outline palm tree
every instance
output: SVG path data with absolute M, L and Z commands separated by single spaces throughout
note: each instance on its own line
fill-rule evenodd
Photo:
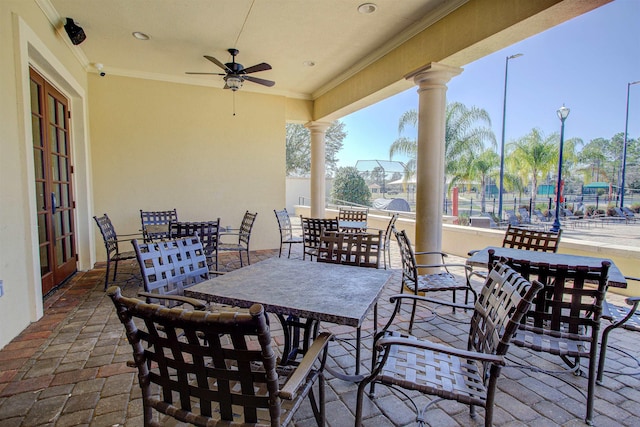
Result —
M 455 102 L 447 105 L 446 112 L 445 135 L 445 177 L 443 177 L 447 191 L 447 177 L 451 177 L 453 181 L 459 174 L 458 162 L 464 157 L 479 153 L 484 149 L 486 141 L 496 148 L 496 137 L 490 128 L 491 124 L 490 117 L 486 110 L 475 107 L 470 108 L 461 103 Z M 417 129 L 418 119 L 418 110 L 412 109 L 402 114 L 399 120 L 398 132 L 400 137 L 391 144 L 389 154 L 392 160 L 394 155 L 402 154 L 409 157 L 405 171 L 405 181 L 416 172 L 417 139 L 402 136 L 405 130 L 409 126 Z
M 531 197 L 534 204 L 537 192 L 538 182 L 557 165 L 558 157 L 558 150 L 559 146 L 558 141 L 559 136 L 556 132 L 550 136 L 545 138 L 540 129 L 534 128 L 530 133 L 519 139 L 507 145 L 508 152 L 505 158 L 509 164 L 510 171 L 516 171 L 516 173 L 522 180 L 525 185 L 531 182 Z
M 490 177 L 495 178 L 498 174 L 500 162 L 500 156 L 492 149 L 485 149 L 480 155 L 474 156 L 470 159 L 459 162 L 460 176 L 451 181 L 453 185 L 458 179 L 465 179 L 469 182 L 480 182 L 481 212 L 486 212 L 486 187 Z

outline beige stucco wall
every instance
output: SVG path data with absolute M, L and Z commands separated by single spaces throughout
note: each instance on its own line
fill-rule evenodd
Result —
M 79 115 L 73 128 L 76 147 L 73 154 L 76 161 L 76 175 L 86 182 L 90 179 L 86 163 L 87 153 L 86 115 L 83 106 L 86 95 L 86 74 L 66 45 L 34 1 L 14 1 L 2 0 L 0 6 L 0 101 L 0 278 L 4 283 L 4 296 L 0 297 L 0 347 L 4 345 L 43 313 L 38 252 L 38 242 L 35 213 L 35 196 L 33 168 L 28 68 L 30 64 L 40 72 L 70 99 L 72 109 Z M 87 221 L 80 220 L 78 226 L 79 242 L 88 242 Z M 85 206 L 88 198 L 83 189 L 78 188 L 79 206 Z M 88 252 L 84 252 L 81 257 L 88 259 Z
M 113 76 L 100 77 L 92 73 L 89 79 L 94 186 L 95 214 L 108 213 L 119 233 L 132 233 L 140 229 L 139 210 L 166 210 L 177 208 L 179 220 L 188 221 L 220 219 L 222 224 L 238 227 L 246 209 L 258 213 L 251 241 L 252 250 L 278 247 L 279 241 L 273 209 L 285 205 L 285 98 L 242 91 L 235 93 L 236 116 L 233 115 L 233 92 L 221 89 Z M 97 258 L 104 259 L 104 249 L 100 243 Z M 101 242 L 96 228 L 96 239 Z

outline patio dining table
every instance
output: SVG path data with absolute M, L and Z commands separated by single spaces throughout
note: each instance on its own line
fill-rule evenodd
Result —
M 627 288 L 627 282 L 624 276 L 612 260 L 605 258 L 546 252 L 535 251 L 520 249 L 489 246 L 474 253 L 471 257 L 466 260 L 466 264 L 471 266 L 486 267 L 488 262 L 489 256 L 488 251 L 492 248 L 495 252 L 495 256 L 502 256 L 513 259 L 526 260 L 535 263 L 546 263 L 554 265 L 579 265 L 593 267 L 600 267 L 603 261 L 607 261 L 611 263 L 609 268 L 607 280 L 610 287 Z
M 360 364 L 360 328 L 369 312 L 374 307 L 374 333 L 377 325 L 377 311 L 376 302 L 392 275 L 392 271 L 281 258 L 270 258 L 200 283 L 183 291 L 187 296 L 212 302 L 246 308 L 255 303 L 262 304 L 266 311 L 277 316 L 283 327 L 285 344 L 281 364 L 293 363 L 298 353 L 304 353 L 317 332 L 320 321 L 356 327 L 357 333 L 355 376 L 330 371 L 334 376 L 348 380 L 358 380 Z M 300 339 L 301 332 L 305 335 Z

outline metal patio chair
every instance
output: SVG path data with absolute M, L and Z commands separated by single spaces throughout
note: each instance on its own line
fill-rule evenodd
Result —
M 169 234 L 171 239 L 183 237 L 193 236 L 197 234 L 202 244 L 204 253 L 209 267 L 210 273 L 218 273 L 218 247 L 220 228 L 220 217 L 213 221 L 189 222 L 172 222 L 169 226 Z
M 543 286 L 537 282 L 530 283 L 508 266 L 497 264 L 488 277 L 476 301 L 471 321 L 466 350 L 458 349 L 450 346 L 421 339 L 392 330 L 396 315 L 400 312 L 402 301 L 435 303 L 435 300 L 414 295 L 403 294 L 392 296 L 391 302 L 396 304 L 391 318 L 374 340 L 372 373 L 358 384 L 355 426 L 361 427 L 365 388 L 371 384 L 370 395 L 374 393 L 374 384 L 378 383 L 391 387 L 400 392 L 412 403 L 417 413 L 417 425 L 424 425 L 426 412 L 432 404 L 442 399 L 453 400 L 469 405 L 472 419 L 476 416 L 475 406 L 485 408 L 484 425 L 488 427 L 492 425 L 496 388 L 511 338 L 518 328 L 519 321 L 528 310 L 536 293 Z M 410 396 L 412 391 L 437 397 L 420 410 Z
M 477 300 L 477 294 L 470 284 L 471 267 L 464 264 L 446 263 L 445 259 L 448 255 L 442 252 L 429 251 L 425 252 L 414 252 L 410 241 L 405 231 L 395 231 L 400 250 L 403 270 L 402 281 L 400 292 L 406 291 L 415 295 L 425 295 L 430 292 L 451 291 L 453 302 L 456 303 L 456 291 L 465 291 L 465 304 L 469 304 L 469 293 L 473 294 L 473 300 Z M 438 255 L 441 260 L 440 264 L 417 264 L 416 255 L 430 255 Z M 417 307 L 414 302 L 411 317 L 409 330 L 410 334 L 413 327 Z M 420 274 L 419 269 L 438 269 L 437 273 Z M 453 274 L 455 270 L 459 270 L 460 280 Z
M 258 213 L 252 213 L 247 210 L 244 215 L 239 229 L 232 231 L 220 232 L 220 240 L 218 243 L 218 253 L 221 251 L 237 251 L 240 259 L 240 266 L 243 267 L 243 261 L 242 252 L 246 252 L 247 256 L 247 264 L 250 265 L 250 241 L 252 229 Z M 223 236 L 237 236 L 237 242 L 222 242 Z
M 391 250 L 390 248 L 392 239 L 394 235 L 395 224 L 399 216 L 399 213 L 394 213 L 388 223 L 385 231 L 382 249 L 383 254 L 383 258 L 384 268 L 387 269 L 387 266 L 391 267 Z
M 585 422 L 592 425 L 597 368 L 597 354 L 601 312 L 607 286 L 607 277 L 610 263 L 604 260 L 600 267 L 560 265 L 552 265 L 548 263 L 533 263 L 526 260 L 499 258 L 528 280 L 534 277 L 544 285 L 533 301 L 532 307 L 525 315 L 512 343 L 531 350 L 559 356 L 573 373 L 582 373 L 581 358 L 589 358 L 587 378 L 587 404 Z M 496 261 L 493 250 L 489 250 L 489 267 Z M 555 373 L 537 368 L 532 369 L 550 374 Z M 530 367 L 522 365 L 525 369 Z
M 308 254 L 312 261 L 314 256 L 317 256 L 321 233 L 324 231 L 338 231 L 339 227 L 337 218 L 328 219 L 322 218 L 311 218 L 300 216 L 303 235 L 303 261 Z
M 140 233 L 132 234 L 118 235 L 115 230 L 111 221 L 106 213 L 101 217 L 94 216 L 93 217 L 102 235 L 107 255 L 107 262 L 105 278 L 105 284 L 104 289 L 106 290 L 108 286 L 110 268 L 112 261 L 114 264 L 113 281 L 115 281 L 117 272 L 118 262 L 131 259 L 135 259 L 136 255 L 134 251 L 127 251 L 121 252 L 119 248 L 119 243 L 125 241 L 123 238 L 127 237 L 126 241 L 128 242 L 132 236 L 140 236 Z
M 140 210 L 141 224 L 145 242 L 150 242 L 158 240 L 169 239 L 169 223 L 178 221 L 177 210 L 174 208 L 173 210 L 161 211 L 146 211 Z
M 295 244 L 303 244 L 303 238 L 300 236 L 294 236 L 290 217 L 286 209 L 280 210 L 274 210 L 275 215 L 278 223 L 279 228 L 280 238 L 279 257 L 283 256 L 282 255 L 282 250 L 284 245 L 287 244 L 289 245 L 288 256 L 286 257 L 290 258 L 292 246 Z
M 330 334 L 322 333 L 315 340 L 298 366 L 278 367 L 265 311 L 261 305 L 254 304 L 248 312 L 212 312 L 171 309 L 122 296 L 119 288 L 113 286 L 107 291 L 115 306 L 118 317 L 125 328 L 127 338 L 132 347 L 135 364 L 138 370 L 138 382 L 142 391 L 144 426 L 174 425 L 175 420 L 199 426 L 286 426 L 292 423 L 293 416 L 305 399 L 309 399 L 318 426 L 325 426 L 324 366 Z

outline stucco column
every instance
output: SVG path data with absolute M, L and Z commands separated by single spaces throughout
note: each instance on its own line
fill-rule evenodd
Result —
M 310 122 L 304 125 L 310 130 L 311 138 L 311 173 L 310 180 L 311 204 L 310 211 L 311 217 L 318 218 L 324 218 L 325 214 L 326 185 L 325 148 L 325 133 L 330 124 L 325 122 Z
M 461 73 L 461 68 L 447 66 L 437 63 L 433 63 L 405 77 L 412 80 L 418 85 L 419 102 L 418 121 L 418 143 L 416 173 L 416 220 L 415 243 L 416 251 L 440 251 L 442 246 L 442 229 L 444 182 L 445 126 L 446 118 L 446 85 L 451 78 Z M 419 259 L 419 263 L 440 263 L 441 259 L 437 256 Z

